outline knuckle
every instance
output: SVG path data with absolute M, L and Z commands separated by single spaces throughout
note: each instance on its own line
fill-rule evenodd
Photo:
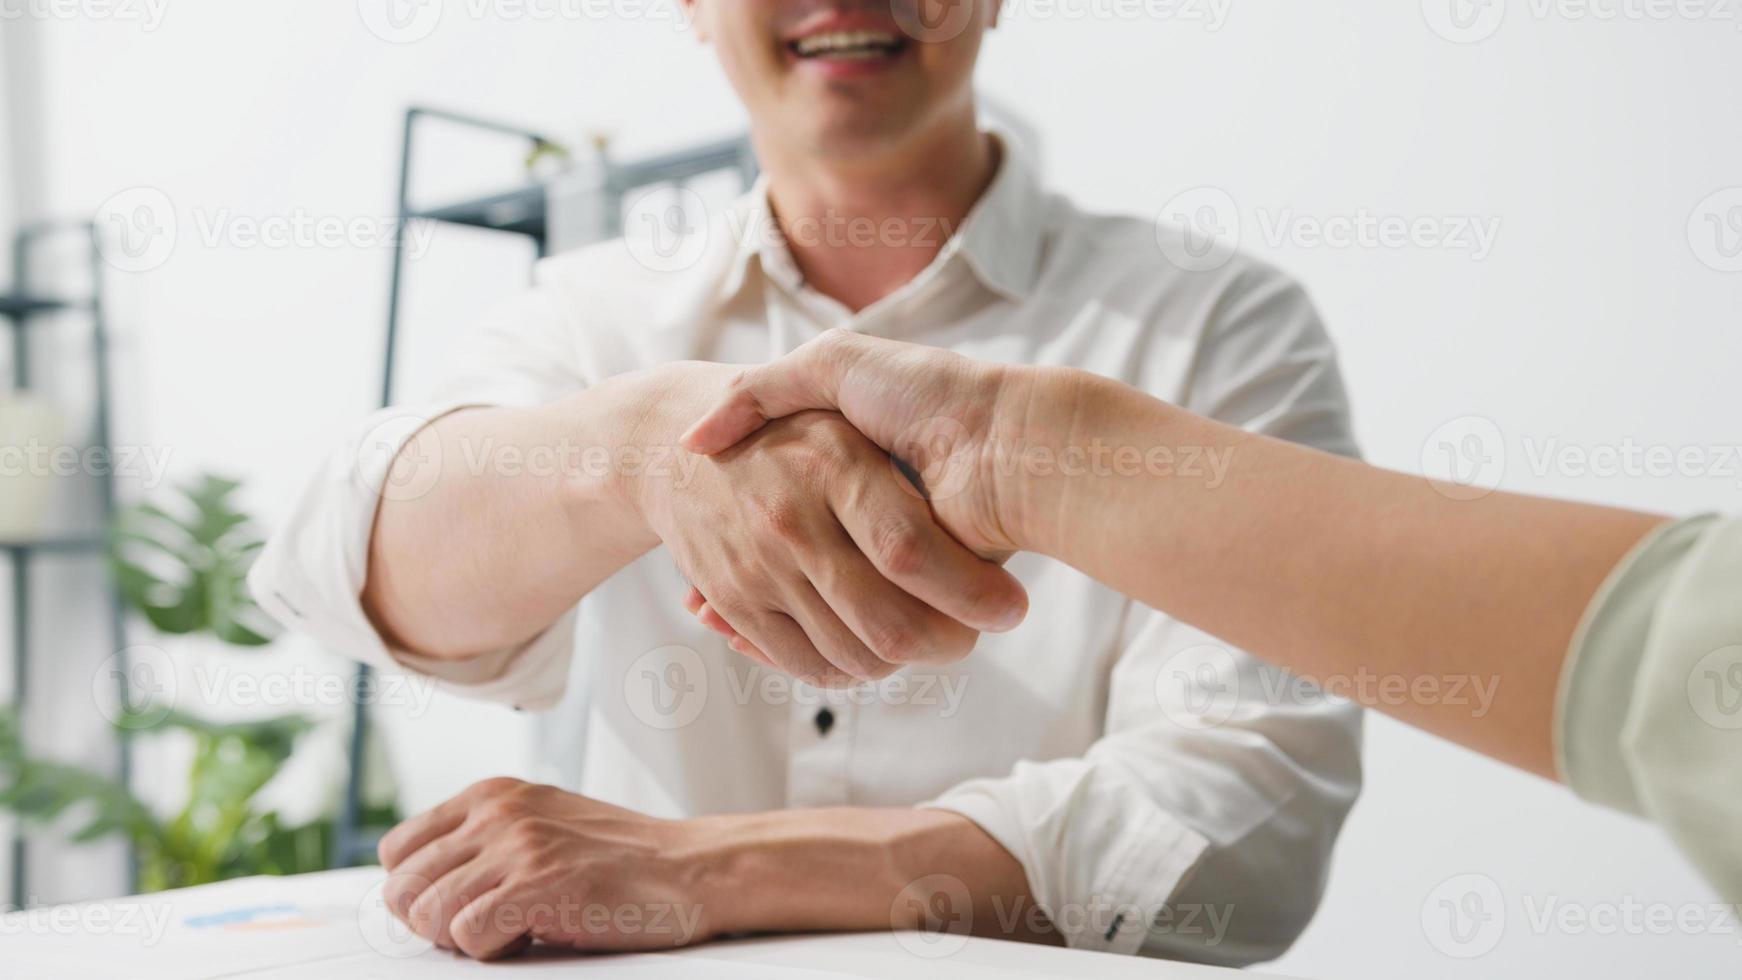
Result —
M 485 800 L 498 798 L 512 793 L 526 785 L 522 780 L 510 777 L 493 777 L 473 783 L 462 794 L 474 800 Z
M 872 642 L 870 646 L 880 659 L 889 664 L 901 665 L 921 659 L 924 653 L 923 644 L 917 632 L 905 623 L 886 621 L 872 628 Z
M 893 577 L 904 577 L 921 573 L 927 566 L 927 556 L 924 541 L 917 528 L 910 522 L 904 519 L 885 519 L 874 525 L 872 533 L 872 545 L 874 556 L 885 573 Z
M 856 678 L 844 671 L 830 664 L 823 664 L 797 676 L 796 679 L 809 686 L 820 689 L 831 689 L 849 686 L 857 682 Z
M 763 530 L 776 541 L 789 545 L 797 543 L 805 539 L 805 516 L 802 508 L 789 498 L 777 498 L 761 503 L 757 508 L 758 520 Z
M 902 665 L 883 660 L 879 660 L 868 666 L 863 679 L 874 682 L 883 680 L 899 671 Z

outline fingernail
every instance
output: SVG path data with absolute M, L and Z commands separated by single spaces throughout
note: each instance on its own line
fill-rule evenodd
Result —
M 1012 607 L 1001 616 L 992 628 L 992 632 L 1001 633 L 1008 632 L 1016 628 L 1025 620 L 1027 610 L 1025 605 L 1018 605 Z

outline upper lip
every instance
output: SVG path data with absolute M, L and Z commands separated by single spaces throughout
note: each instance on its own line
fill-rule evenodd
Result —
M 899 42 L 906 38 L 894 18 L 865 11 L 828 11 L 806 18 L 784 35 L 783 43 L 790 45 L 807 38 L 822 34 L 859 31 L 884 34 Z

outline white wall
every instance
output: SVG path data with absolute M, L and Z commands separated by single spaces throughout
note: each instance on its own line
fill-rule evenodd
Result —
M 1248 247 L 1273 258 L 1309 283 L 1344 350 L 1363 440 L 1374 461 L 1413 470 L 1444 440 L 1471 445 L 1505 486 L 1676 511 L 1735 507 L 1738 475 L 1597 478 L 1533 462 L 1550 438 L 1582 446 L 1706 447 L 1739 443 L 1742 278 L 1688 229 L 1708 194 L 1742 184 L 1742 138 L 1734 97 L 1742 78 L 1742 36 L 1736 21 L 1595 19 L 1513 0 L 1493 37 L 1462 45 L 1434 33 L 1440 2 L 1336 5 L 1264 0 L 1223 3 L 1220 27 L 1183 17 L 1063 18 L 1058 11 L 1135 9 L 1127 3 L 1015 0 L 985 59 L 983 87 L 1026 112 L 1046 135 L 1047 167 L 1057 184 L 1095 207 L 1155 214 L 1208 200 L 1232 200 Z M 120 438 L 172 448 L 177 473 L 213 466 L 249 477 L 258 508 L 279 515 L 333 431 L 372 405 L 388 258 L 382 247 L 208 248 L 200 225 L 215 220 L 386 216 L 392 205 L 400 110 L 414 101 L 522 119 L 566 135 L 609 130 L 626 152 L 734 130 L 741 115 L 710 59 L 668 20 L 474 18 L 455 0 L 426 39 L 388 45 L 365 29 L 357 4 L 181 0 L 165 5 L 161 25 L 92 17 L 44 23 L 52 209 L 87 214 L 112 194 L 142 185 L 167 194 L 181 223 L 173 255 L 149 275 L 116 276 L 126 389 Z M 1532 919 L 1550 900 L 1596 913 L 1632 901 L 1686 910 L 1713 900 L 1654 830 L 1576 805 L 1561 791 L 1374 718 L 1367 794 L 1350 823 L 1323 912 L 1280 971 L 1315 977 L 1734 976 L 1738 956 L 1734 935 L 1594 935 Z M 477 236 L 443 230 L 413 275 L 411 375 L 435 373 L 443 339 L 522 275 L 520 253 Z M 1368 213 L 1438 223 L 1473 217 L 1499 234 L 1481 258 L 1457 247 L 1327 248 L 1269 233 L 1285 207 L 1300 227 Z M 394 725 L 418 804 L 495 765 L 474 735 L 492 710 L 444 704 L 442 724 Z M 1505 905 L 1505 934 L 1485 956 L 1458 960 L 1430 942 L 1441 882 L 1469 873 L 1492 878 Z M 407 746 L 438 728 L 465 732 L 472 754 L 431 765 Z M 498 743 L 518 747 L 522 733 L 508 724 Z M 1209 184 L 1227 197 L 1176 195 Z

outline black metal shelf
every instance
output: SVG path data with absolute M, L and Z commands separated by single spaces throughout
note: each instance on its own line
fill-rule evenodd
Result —
M 428 220 L 524 235 L 543 242 L 548 236 L 548 188 L 543 185 L 531 185 L 523 188 L 442 206 L 415 211 L 408 215 L 409 219 Z
M 0 539 L 0 552 L 17 553 L 68 553 L 101 552 L 106 550 L 107 542 L 99 537 L 61 537 L 51 536 L 32 540 L 10 540 Z
M 90 303 L 56 298 L 7 293 L 0 293 L 0 317 L 16 320 L 36 315 L 75 309 L 90 309 Z
M 88 222 L 27 225 L 15 234 L 12 292 L 0 293 L 0 328 L 11 329 L 13 387 L 21 392 L 31 389 L 31 322 L 35 317 L 75 311 L 89 316 L 92 340 L 91 369 L 94 377 L 96 403 L 93 444 L 107 454 L 111 443 L 110 371 L 108 361 L 108 338 L 102 303 L 102 259 L 95 226 Z M 29 708 L 32 626 L 32 572 L 37 556 L 102 557 L 108 544 L 101 531 L 89 532 L 52 532 L 28 539 L 0 540 L 0 554 L 4 554 L 11 568 L 13 707 L 22 730 Z M 34 244 L 58 235 L 76 235 L 83 239 L 85 260 L 89 268 L 90 295 L 80 299 L 40 295 L 31 291 L 30 259 Z M 11 848 L 11 897 L 13 906 L 22 906 L 28 898 L 28 849 L 21 825 L 15 819 Z M 117 585 L 110 576 L 107 599 L 114 654 L 124 658 L 126 645 L 125 615 Z M 116 510 L 113 474 L 104 476 L 100 485 L 100 521 L 105 528 Z M 128 740 L 116 738 L 118 779 L 125 785 L 131 783 L 132 757 Z M 125 663 L 116 674 L 122 703 L 128 703 Z M 130 890 L 137 890 L 137 863 L 129 850 Z

